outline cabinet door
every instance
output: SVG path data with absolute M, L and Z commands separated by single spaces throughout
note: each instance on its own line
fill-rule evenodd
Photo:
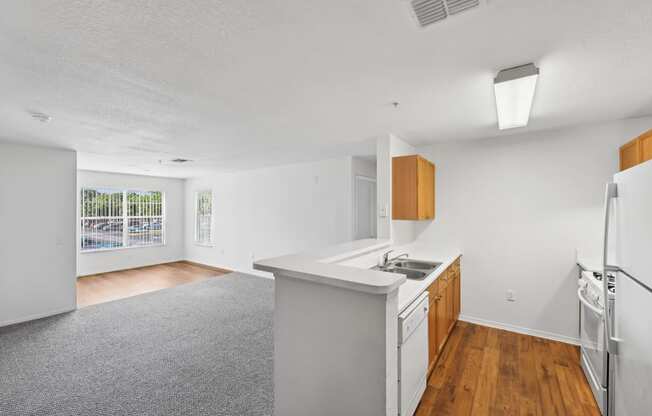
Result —
M 461 288 L 460 275 L 457 271 L 454 281 L 454 301 L 453 299 L 454 305 L 454 320 L 458 320 L 460 312 L 461 306 Z
M 428 315 L 428 335 L 429 365 L 429 370 L 432 370 L 438 356 L 439 351 L 439 347 L 437 327 L 437 308 L 438 300 L 439 280 L 437 280 L 431 284 L 428 289 L 429 295 L 429 301 L 430 309 Z
M 423 220 L 434 219 L 435 211 L 435 165 L 418 155 L 392 157 L 392 219 L 399 220 Z
M 417 161 L 417 155 L 409 156 L 394 157 L 392 160 L 392 219 L 399 220 L 415 220 L 418 216 Z
M 430 307 L 428 314 L 428 337 L 429 365 L 428 367 L 429 371 L 433 368 L 437 358 L 438 354 L 438 349 L 439 345 L 437 341 L 437 300 L 433 296 L 429 301 Z
M 448 323 L 449 319 L 448 314 L 448 303 L 446 299 L 447 282 L 441 279 L 438 294 L 436 298 L 437 303 L 436 306 L 436 329 L 437 333 L 436 338 L 438 353 L 442 349 L 447 336 L 449 327 Z M 440 279 L 447 277 L 443 276 Z
M 641 154 L 641 163 L 652 159 L 652 129 L 639 138 L 640 142 Z
M 418 216 L 420 220 L 434 219 L 435 215 L 435 169 L 434 164 L 418 156 L 417 161 L 417 200 Z
M 641 142 L 638 138 L 631 141 L 620 147 L 620 170 L 622 171 L 641 163 Z
M 450 273 L 449 283 L 447 287 L 445 296 L 447 305 L 446 304 L 447 310 L 447 335 L 451 331 L 455 322 L 454 315 L 454 296 L 455 298 L 454 291 L 454 277 L 455 277 L 453 273 Z

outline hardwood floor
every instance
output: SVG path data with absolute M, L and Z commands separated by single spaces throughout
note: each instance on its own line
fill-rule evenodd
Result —
M 414 416 L 465 415 L 481 416 L 486 415 L 590 415 L 601 416 L 580 366 L 579 348 L 571 345 L 462 322 L 458 322 L 449 339 L 428 381 L 427 389 Z
M 175 262 L 158 265 L 126 270 L 81 277 L 77 279 L 77 301 L 78 307 L 82 307 L 110 301 L 124 298 L 162 289 L 169 288 L 182 284 L 198 281 L 226 274 L 228 271 L 208 267 L 186 262 Z

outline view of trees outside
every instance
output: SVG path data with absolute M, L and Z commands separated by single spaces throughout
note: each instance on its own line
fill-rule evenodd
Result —
M 211 229 L 212 221 L 212 191 L 203 191 L 197 193 L 196 208 L 196 242 L 204 244 L 210 244 L 212 241 Z
M 81 251 L 117 248 L 125 246 L 130 247 L 164 244 L 163 218 L 163 197 L 162 192 L 154 191 L 126 191 L 110 189 L 92 188 L 86 188 L 81 191 L 80 207 L 81 211 Z

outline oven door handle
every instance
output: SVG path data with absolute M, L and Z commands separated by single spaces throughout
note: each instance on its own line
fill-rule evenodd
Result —
M 578 288 L 577 294 L 579 299 L 581 303 L 592 311 L 596 314 L 602 317 L 604 317 L 604 310 L 602 310 L 593 305 L 587 300 L 584 297 L 582 293 L 582 288 Z

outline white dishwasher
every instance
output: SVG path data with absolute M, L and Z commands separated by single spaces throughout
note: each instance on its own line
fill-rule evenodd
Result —
M 398 354 L 398 390 L 399 396 L 398 400 L 400 416 L 412 416 L 416 409 L 426 388 L 426 380 L 428 365 L 428 325 L 427 321 L 429 306 L 428 293 L 424 292 L 399 315 Z

